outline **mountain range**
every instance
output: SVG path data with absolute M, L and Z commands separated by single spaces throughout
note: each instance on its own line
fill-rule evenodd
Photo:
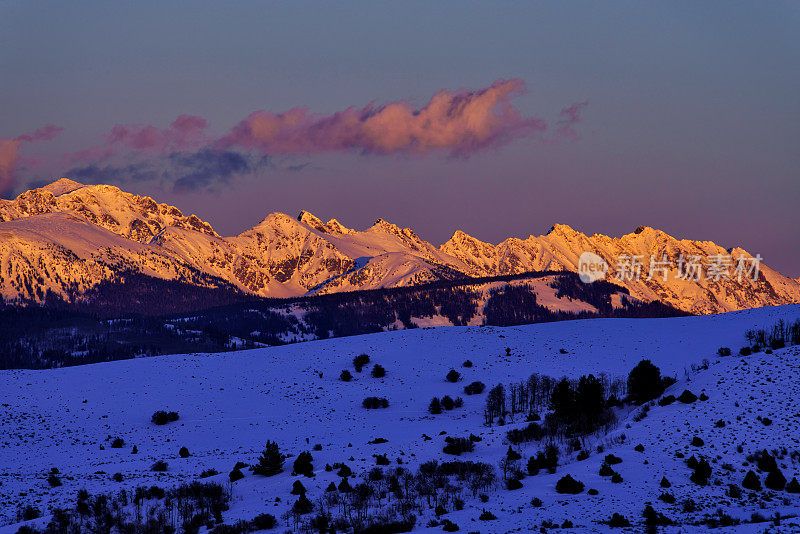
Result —
M 730 278 L 690 280 L 678 279 L 675 264 L 664 281 L 660 274 L 647 280 L 649 256 L 670 258 L 721 255 L 753 257 L 741 248 L 726 249 L 710 241 L 679 240 L 657 229 L 642 226 L 622 237 L 588 236 L 562 224 L 555 224 L 547 234 L 524 239 L 510 238 L 498 244 L 485 243 L 459 230 L 440 247 L 421 239 L 412 229 L 399 227 L 380 218 L 364 231 L 345 227 L 335 219 L 324 222 L 305 210 L 296 217 L 274 212 L 252 228 L 232 237 L 220 236 L 209 223 L 194 215 L 185 216 L 178 208 L 107 185 L 85 185 L 69 179 L 61 179 L 46 186 L 30 190 L 11 200 L 0 200 L 0 294 L 8 302 L 42 302 L 53 295 L 70 302 L 81 301 L 100 283 L 122 283 L 130 273 L 205 288 L 222 288 L 253 296 L 278 298 L 370 289 L 411 286 L 430 282 L 546 271 L 578 271 L 581 253 L 594 252 L 612 267 L 607 280 L 628 289 L 631 296 L 644 301 L 661 301 L 685 312 L 703 314 L 800 302 L 800 282 L 761 264 L 758 280 Z M 612 273 L 620 255 L 643 256 L 643 277 L 618 281 Z

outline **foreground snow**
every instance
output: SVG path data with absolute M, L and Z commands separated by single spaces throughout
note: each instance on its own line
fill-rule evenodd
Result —
M 569 457 L 556 473 L 524 478 L 521 491 L 495 490 L 486 503 L 468 500 L 466 509 L 446 515 L 464 531 L 499 532 L 529 529 L 545 520 L 565 521 L 596 531 L 616 511 L 638 522 L 646 501 L 668 516 L 686 522 L 721 509 L 746 520 L 754 510 L 765 516 L 800 513 L 800 498 L 786 493 L 766 503 L 756 498 L 749 505 L 733 504 L 725 495 L 728 482 L 742 483 L 745 456 L 764 448 L 800 450 L 800 402 L 795 391 L 800 370 L 800 347 L 745 357 L 717 358 L 718 346 L 743 346 L 745 330 L 800 318 L 800 304 L 710 316 L 643 320 L 603 319 L 542 324 L 505 328 L 477 327 L 406 330 L 223 354 L 177 355 L 42 371 L 0 371 L 0 523 L 13 522 L 18 504 L 34 504 L 43 510 L 72 503 L 78 489 L 107 493 L 142 485 L 166 486 L 195 479 L 202 470 L 215 467 L 222 474 L 212 479 L 226 482 L 235 461 L 254 462 L 268 440 L 277 441 L 283 450 L 296 454 L 320 443 L 322 450 L 313 452 L 316 478 L 302 480 L 314 501 L 337 476 L 321 469 L 327 463 L 346 462 L 357 475 L 375 465 L 374 454 L 384 454 L 410 468 L 430 459 L 453 459 L 441 452 L 444 436 L 478 434 L 484 439 L 462 458 L 496 464 L 506 450 L 505 432 L 522 421 L 495 428 L 482 427 L 484 395 L 464 396 L 463 385 L 477 379 L 492 386 L 526 378 L 532 371 L 553 376 L 599 373 L 622 377 L 642 358 L 648 358 L 679 381 L 667 392 L 677 395 L 685 389 L 708 395 L 709 401 L 652 408 L 646 418 L 634 422 L 635 412 L 623 411 L 620 427 L 591 445 L 604 444 L 606 451 L 581 462 Z M 225 520 L 249 519 L 265 511 L 279 517 L 293 501 L 289 458 L 286 473 L 269 478 L 248 475 L 233 485 L 233 500 Z M 689 482 L 690 471 L 676 453 L 714 457 L 712 478 L 722 483 L 701 488 Z M 338 381 L 339 374 L 361 352 L 387 369 L 386 378 L 373 379 L 366 370 L 349 383 Z M 567 472 L 600 494 L 556 495 L 554 483 Z M 464 407 L 435 416 L 425 411 L 432 396 L 463 396 Z M 610 451 L 624 460 L 614 467 L 625 480 L 617 485 L 597 474 L 603 457 Z M 164 426 L 150 424 L 150 415 L 160 409 L 178 411 L 181 420 Z M 677 503 L 669 506 L 658 500 L 661 476 L 670 479 Z M 391 405 L 385 410 L 363 410 L 360 402 L 367 396 L 387 397 Z M 778 461 L 787 479 L 800 475 L 799 455 Z M 64 486 L 51 489 L 45 480 L 51 467 L 59 468 Z M 680 504 L 688 497 L 696 501 L 699 511 L 685 515 Z M 458 384 L 447 383 L 443 377 L 453 367 L 464 375 Z M 149 471 L 156 459 L 169 462 L 167 474 Z M 484 508 L 499 517 L 490 523 L 476 520 Z M 433 515 L 431 511 L 417 520 L 422 532 Z M 112 438 L 124 438 L 124 449 L 109 448 Z M 738 527 L 743 531 L 763 531 L 764 524 Z M 711 360 L 708 370 L 691 371 L 705 359 Z M 706 441 L 703 447 L 689 446 L 694 435 Z M 800 528 L 793 520 L 783 520 L 781 529 Z M 190 458 L 178 458 L 180 446 L 189 448 Z M 523 449 L 524 459 L 537 450 L 535 444 Z M 125 479 L 119 484 L 109 477 L 118 471 Z M 534 496 L 544 501 L 540 509 L 530 505 Z M 383 444 L 367 444 L 378 436 L 389 441 Z M 771 418 L 770 427 L 759 422 L 758 416 Z M 460 366 L 467 358 L 475 364 L 471 369 Z M 722 429 L 714 425 L 720 418 L 727 423 Z M 16 532 L 11 525 L 0 532 Z M 641 442 L 644 452 L 633 450 Z

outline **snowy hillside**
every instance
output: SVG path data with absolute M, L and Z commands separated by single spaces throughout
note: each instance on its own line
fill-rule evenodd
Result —
M 63 179 L 8 201 L 0 200 L 0 292 L 5 299 L 43 301 L 48 290 L 65 298 L 79 299 L 98 283 L 117 280 L 124 270 L 209 287 L 227 284 L 246 294 L 268 297 L 294 297 L 304 295 L 414 285 L 433 281 L 562 270 L 578 272 L 580 255 L 587 250 L 596 254 L 612 268 L 608 279 L 629 289 L 632 296 L 647 301 L 658 300 L 682 310 L 702 314 L 800 302 L 800 283 L 761 264 L 758 281 L 734 273 L 738 258 L 752 258 L 750 252 L 737 248 L 729 250 L 709 241 L 679 240 L 650 227 L 638 227 L 635 232 L 616 238 L 597 234 L 589 236 L 557 223 L 547 234 L 524 239 L 510 238 L 496 245 L 484 243 L 460 231 L 439 248 L 423 240 L 411 228 L 401 228 L 380 218 L 364 231 L 346 228 L 334 218 L 326 223 L 306 211 L 296 218 L 280 213 L 269 214 L 260 224 L 233 237 L 220 237 L 209 224 L 194 215 L 186 216 L 177 208 L 106 185 L 86 185 Z M 621 256 L 636 257 L 642 264 L 642 277 L 617 280 L 615 268 Z M 679 279 L 678 259 L 695 257 L 704 275 Z M 709 260 L 724 255 L 732 261 L 724 276 L 707 276 Z M 664 253 L 673 263 L 666 272 L 648 276 L 650 257 L 661 260 Z M 55 219 L 83 238 L 69 242 L 51 231 Z
M 390 462 L 387 471 L 400 466 L 414 471 L 425 461 L 469 460 L 491 464 L 498 473 L 498 484 L 479 490 L 485 499 L 466 489 L 458 490 L 463 510 L 449 501 L 438 519 L 432 507 L 420 505 L 415 532 L 442 532 L 445 518 L 465 532 L 527 531 L 548 521 L 560 525 L 567 520 L 582 531 L 604 531 L 613 512 L 640 526 L 645 502 L 692 532 L 706 528 L 695 523 L 757 518 L 800 513 L 800 496 L 786 491 L 742 491 L 742 497 L 731 496 L 729 484 L 740 486 L 748 470 L 758 471 L 747 457 L 765 449 L 773 452 L 787 481 L 800 474 L 800 402 L 795 391 L 800 369 L 800 351 L 796 345 L 746 356 L 736 356 L 748 330 L 800 319 L 800 305 L 791 305 L 696 317 L 661 319 L 600 319 L 508 327 L 453 327 L 398 331 L 223 354 L 174 355 L 42 371 L 1 371 L 0 386 L 4 398 L 0 407 L 0 520 L 11 523 L 20 505 L 33 505 L 46 514 L 54 506 L 73 506 L 79 488 L 95 494 L 155 485 L 166 487 L 197 479 L 202 471 L 213 468 L 221 474 L 204 479 L 229 485 L 228 476 L 237 461 L 253 464 L 269 439 L 290 455 L 282 473 L 267 478 L 243 469 L 244 478 L 232 483 L 230 509 L 223 513 L 226 524 L 268 513 L 278 518 L 278 532 L 299 526 L 287 511 L 298 498 L 290 493 L 294 481 L 300 479 L 313 503 L 323 498 L 331 481 L 338 486 L 343 478 L 323 466 L 344 463 L 355 473 L 349 480 L 354 487 L 384 453 Z M 623 378 L 645 357 L 677 380 L 663 396 L 689 391 L 708 400 L 648 407 L 617 408 L 618 426 L 588 438 L 582 447 L 590 456 L 580 461 L 564 442 L 556 472 L 521 478 L 522 489 L 506 490 L 497 464 L 509 447 L 506 432 L 527 426 L 521 413 L 489 428 L 483 424 L 487 394 L 464 395 L 464 386 L 478 380 L 490 387 L 524 380 L 533 372 L 557 378 L 591 373 Z M 709 459 L 712 471 L 707 486 L 693 483 L 685 460 L 693 456 Z M 455 457 L 442 452 L 446 436 L 463 437 L 480 436 L 473 451 Z M 463 406 L 434 416 L 427 412 L 432 397 L 463 397 Z M 304 450 L 312 453 L 314 477 L 291 476 L 292 462 Z M 568 474 L 587 485 L 576 495 L 555 492 L 555 483 Z M 623 479 L 616 483 L 597 473 L 608 453 L 623 460 L 612 467 Z M 176 411 L 180 419 L 160 427 L 149 421 L 156 410 Z M 545 445 L 533 442 L 514 447 L 525 461 Z M 365 397 L 387 398 L 387 409 L 363 409 Z M 795 532 L 800 526 L 797 519 L 783 519 L 775 531 Z M 352 359 L 363 352 L 372 360 L 360 373 L 353 368 Z M 47 485 L 51 468 L 57 468 L 61 486 Z M 761 532 L 766 524 L 740 525 L 741 532 Z M 385 377 L 370 376 L 374 363 L 386 369 Z M 455 384 L 444 379 L 452 368 L 462 375 Z M 150 471 L 157 460 L 168 462 L 166 472 Z M 717 356 L 720 346 L 732 347 L 734 356 Z M 355 377 L 350 381 L 339 380 L 344 368 Z M 121 448 L 110 447 L 115 437 L 124 440 Z M 191 456 L 180 458 L 179 449 L 185 446 Z M 670 483 L 669 489 L 658 485 L 664 476 Z M 0 529 L 16 533 L 17 525 Z M 46 524 L 47 516 L 30 524 Z

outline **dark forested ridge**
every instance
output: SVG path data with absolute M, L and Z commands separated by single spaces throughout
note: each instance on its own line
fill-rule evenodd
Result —
M 622 298 L 622 307 L 612 307 L 612 294 L 627 294 L 627 290 L 607 282 L 581 283 L 576 274 L 568 272 L 538 272 L 520 275 L 445 281 L 410 287 L 339 293 L 290 299 L 254 299 L 226 285 L 208 288 L 150 278 L 139 274 L 129 274 L 118 281 L 101 284 L 80 300 L 72 302 L 50 297 L 44 305 L 13 306 L 0 303 L 0 368 L 45 368 L 172 353 L 213 352 L 418 327 L 413 318 L 443 316 L 455 325 L 477 324 L 503 326 L 597 317 L 659 317 L 687 315 L 659 302 L 644 303 Z M 526 282 L 547 276 L 554 277 L 549 283 L 559 298 L 586 302 L 599 311 L 577 313 L 552 310 L 538 303 L 536 293 Z

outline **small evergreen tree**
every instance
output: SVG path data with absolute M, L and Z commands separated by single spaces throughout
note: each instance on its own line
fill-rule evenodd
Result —
M 267 476 L 273 476 L 283 471 L 283 465 L 285 461 L 285 456 L 280 452 L 278 444 L 272 441 L 268 441 L 262 454 L 259 458 L 257 463 L 253 468 L 253 473 L 258 475 Z

